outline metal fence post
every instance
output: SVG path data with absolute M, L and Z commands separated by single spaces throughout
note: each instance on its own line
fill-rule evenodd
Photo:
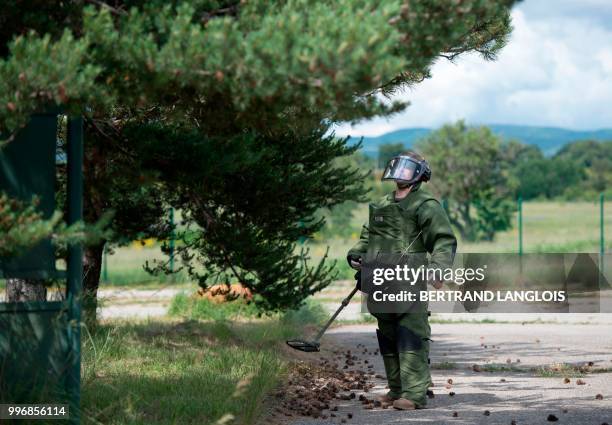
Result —
M 519 196 L 517 202 L 518 200 L 518 251 L 519 255 L 523 255 L 523 215 L 522 217 L 523 211 L 522 207 L 523 201 L 521 196 Z
M 70 396 L 70 422 L 76 424 L 80 423 L 80 379 L 81 357 L 81 341 L 80 336 L 82 295 L 83 251 L 81 243 L 68 245 L 67 272 L 67 293 L 69 324 L 68 333 L 72 356 L 67 372 L 67 385 Z M 67 151 L 68 169 L 67 178 L 68 200 L 68 225 L 82 220 L 83 214 L 83 177 L 82 173 L 83 153 L 83 117 L 75 117 L 68 120 L 67 133 Z
M 600 287 L 601 289 L 602 279 L 605 272 L 604 263 L 605 253 L 604 218 L 604 203 L 605 199 L 603 191 L 599 196 L 600 204 L 600 258 L 599 260 L 600 272 L 599 276 L 600 280 Z
M 170 277 L 172 283 L 175 279 L 174 272 L 174 258 L 175 244 L 174 221 L 174 208 L 170 208 L 169 217 L 171 228 L 170 238 L 169 245 L 169 266 L 171 274 Z
M 102 282 L 107 283 L 108 283 L 108 256 L 107 245 L 106 242 L 103 250 L 103 254 L 102 275 Z

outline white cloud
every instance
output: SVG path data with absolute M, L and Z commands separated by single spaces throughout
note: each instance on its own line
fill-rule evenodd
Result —
M 564 1 L 553 2 L 540 0 L 530 0 L 520 4 L 512 12 L 514 29 L 509 43 L 495 62 L 486 62 L 476 55 L 465 56 L 454 63 L 440 60 L 432 69 L 432 78 L 415 87 L 396 96 L 412 104 L 406 111 L 389 119 L 375 119 L 355 126 L 341 125 L 335 129 L 337 134 L 375 135 L 406 127 L 435 127 L 447 122 L 463 118 L 472 123 L 495 123 L 554 126 L 579 129 L 591 129 L 612 127 L 612 2 L 608 0 Z

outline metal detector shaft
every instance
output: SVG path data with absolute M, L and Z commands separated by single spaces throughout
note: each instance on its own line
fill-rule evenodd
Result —
M 342 302 L 340 306 L 332 316 L 318 333 L 315 338 L 313 342 L 318 343 L 321 338 L 326 331 L 340 313 L 349 303 L 352 298 L 358 290 L 357 285 L 346 298 Z

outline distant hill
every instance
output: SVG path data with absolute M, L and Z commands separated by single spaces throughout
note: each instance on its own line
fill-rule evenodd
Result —
M 554 127 L 548 127 L 513 125 L 500 125 L 494 124 L 488 126 L 495 133 L 508 140 L 515 139 L 524 143 L 538 146 L 546 155 L 552 155 L 564 145 L 574 141 L 587 139 L 596 140 L 612 140 L 612 129 L 605 129 L 589 131 L 572 130 Z M 425 128 L 407 128 L 387 133 L 374 137 L 364 137 L 362 151 L 369 156 L 376 156 L 378 153 L 378 146 L 381 144 L 402 142 L 408 147 L 412 146 L 414 142 L 428 134 L 433 129 Z M 357 136 L 353 140 L 358 140 Z

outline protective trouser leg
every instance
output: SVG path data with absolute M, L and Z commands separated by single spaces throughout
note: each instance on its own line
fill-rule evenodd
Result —
M 387 394 L 390 398 L 396 399 L 401 397 L 402 388 L 400 362 L 396 341 L 394 337 L 395 331 L 395 324 L 392 322 L 388 323 L 385 321 L 379 321 L 379 329 L 376 330 L 379 344 L 380 352 L 382 356 L 388 383 L 389 391 Z
M 419 407 L 424 407 L 426 404 L 426 393 L 431 384 L 431 376 L 428 361 L 430 329 L 426 314 L 407 314 L 400 319 L 397 327 L 396 334 L 398 353 L 400 364 L 400 373 L 402 389 L 401 397 L 413 401 Z
M 425 407 L 427 398 L 426 399 L 427 390 L 430 385 L 430 379 L 429 368 L 427 364 L 427 355 L 424 349 L 412 351 L 404 351 L 399 353 L 400 368 L 400 372 L 402 388 L 401 397 L 413 401 L 417 407 Z

